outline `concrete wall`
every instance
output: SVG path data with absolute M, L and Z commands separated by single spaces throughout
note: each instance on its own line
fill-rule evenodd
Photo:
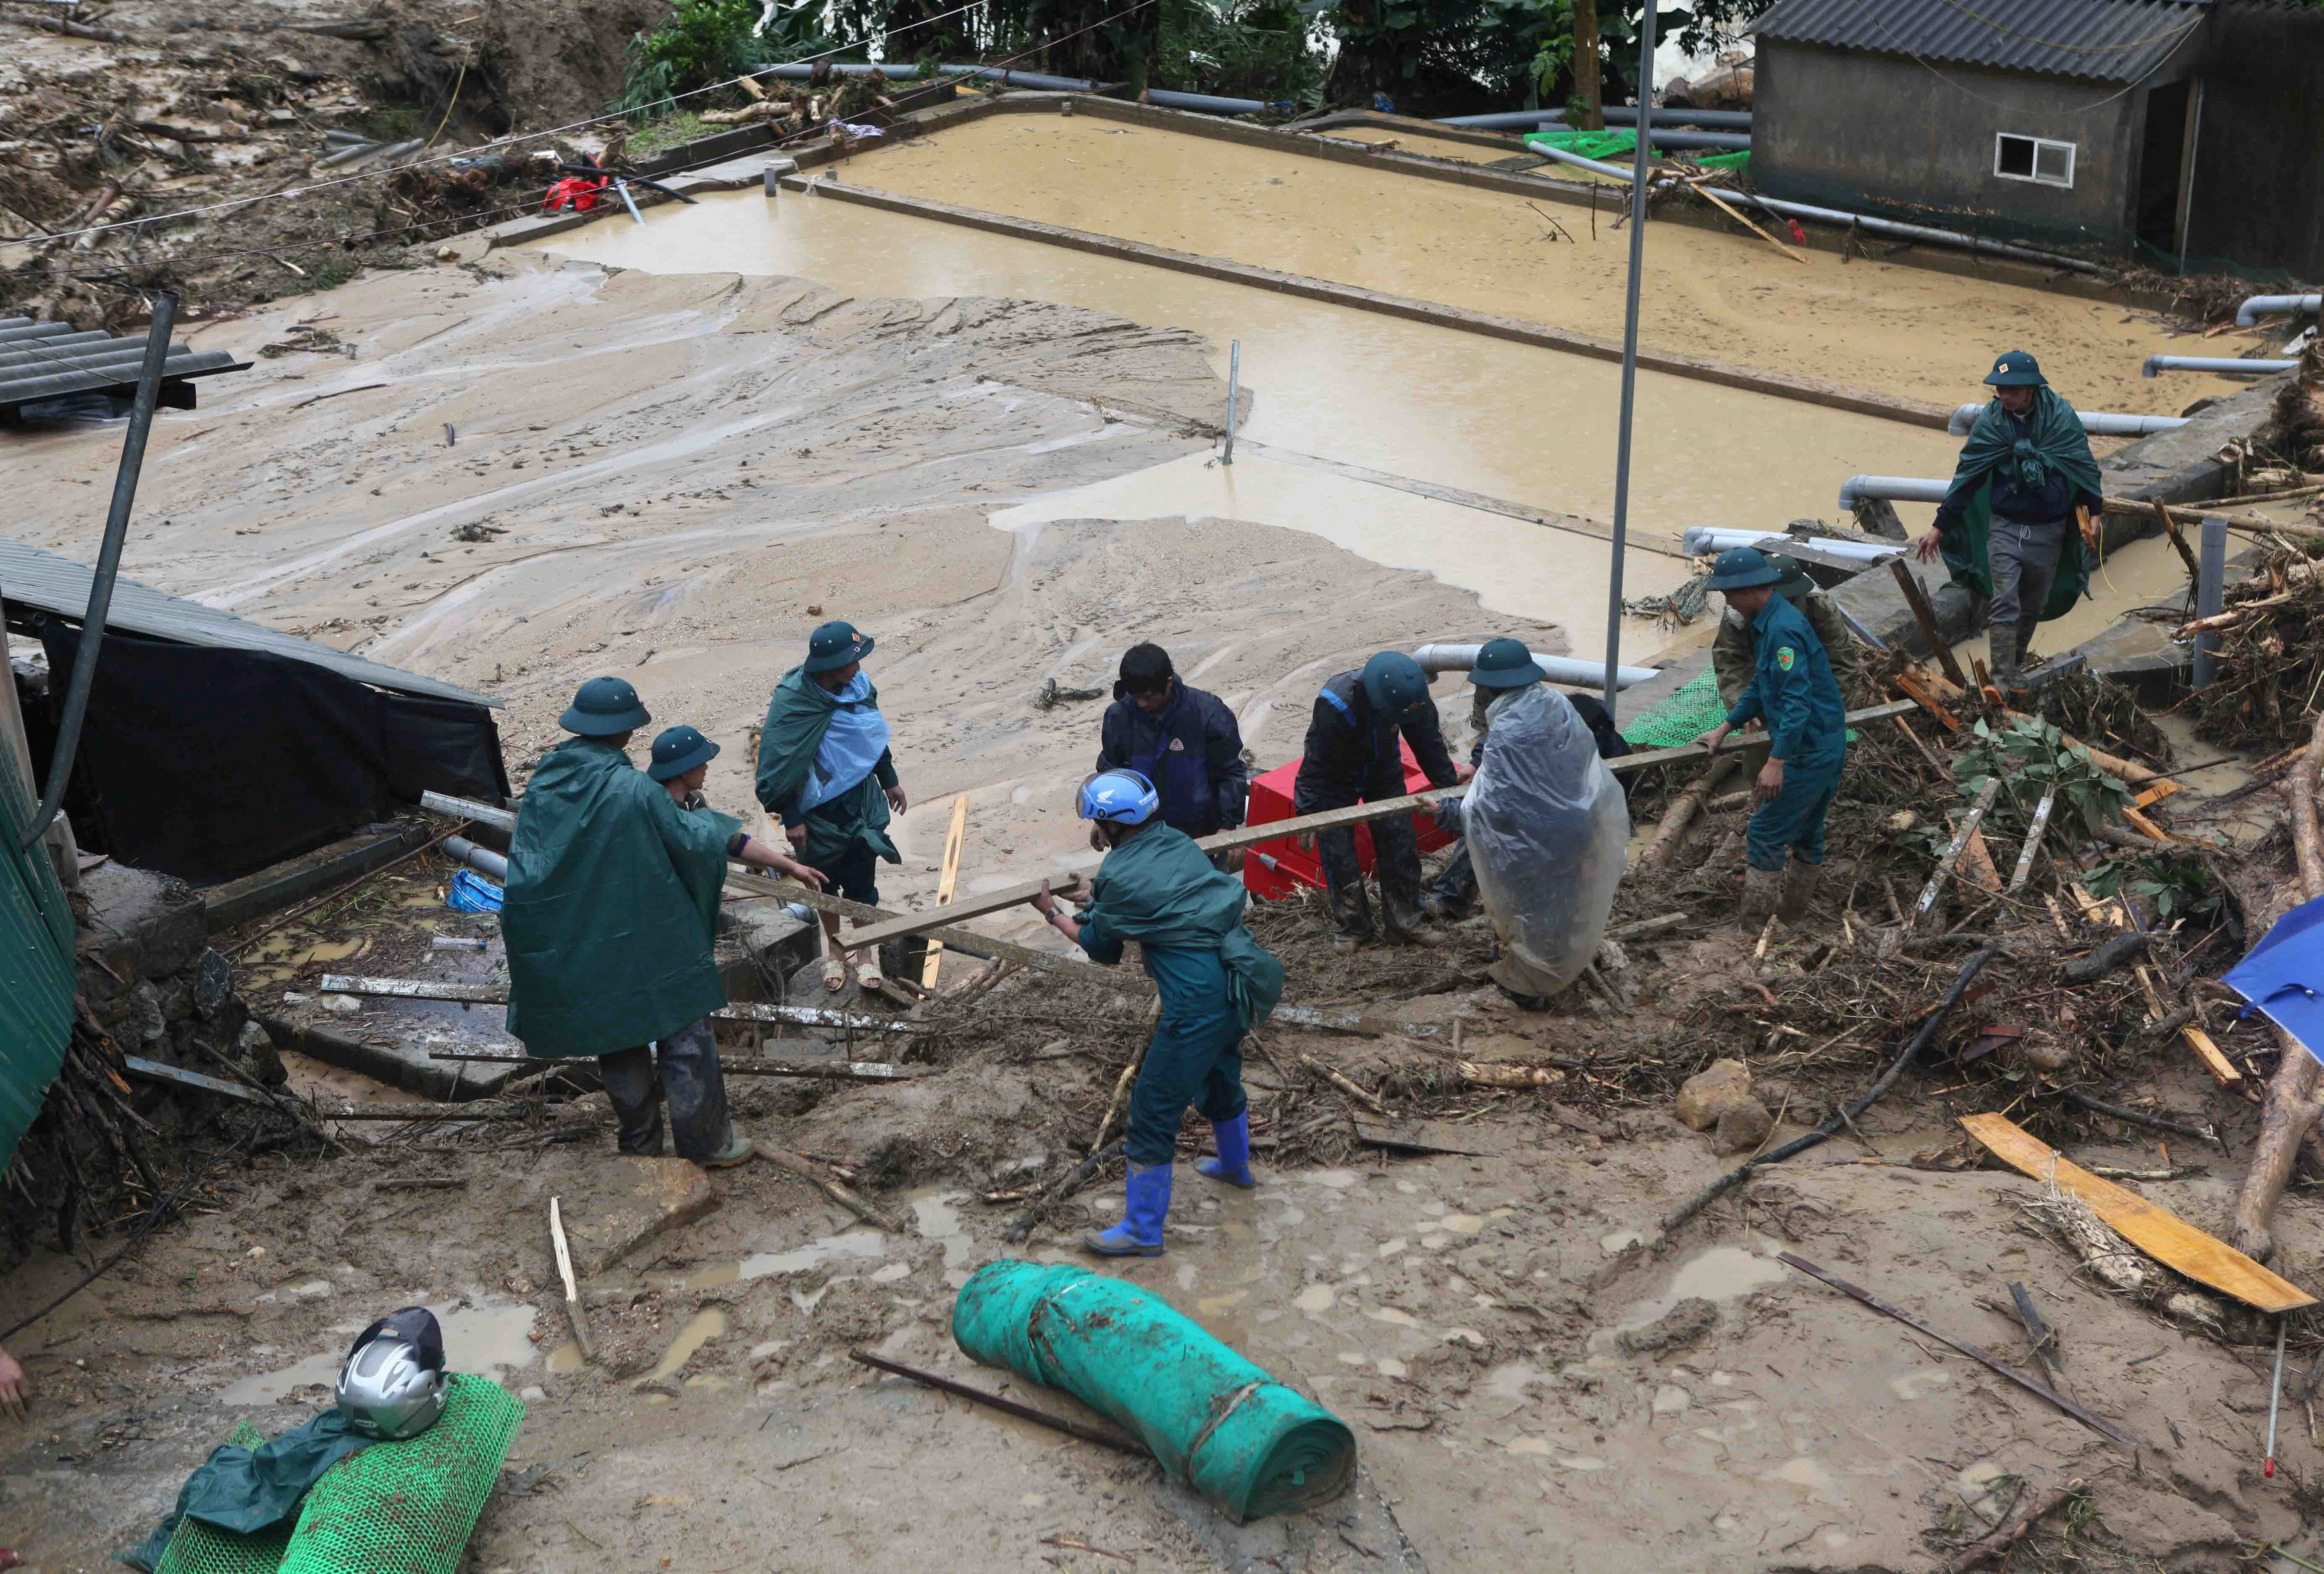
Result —
M 1896 217 L 1909 217 L 2056 243 L 2124 244 L 2131 220 L 2146 90 L 1943 64 L 1936 70 L 1913 59 L 1762 39 L 1757 51 L 1752 168 L 1754 182 L 1773 196 Z M 2072 143 L 2078 147 L 2071 189 L 1995 175 L 1995 135 L 2004 132 Z M 2146 86 L 2177 79 L 2170 66 Z
M 2324 273 L 2324 10 L 2247 0 L 2221 0 L 2214 8 L 2189 229 L 2190 272 L 2215 271 L 2222 260 L 2313 283 Z

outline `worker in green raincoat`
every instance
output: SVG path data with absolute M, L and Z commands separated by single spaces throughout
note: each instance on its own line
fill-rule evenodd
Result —
M 1919 560 L 1929 563 L 1941 551 L 1952 579 L 1986 604 L 1991 682 L 2005 695 L 2022 687 L 2022 672 L 2035 625 L 2069 612 L 2088 588 L 2088 554 L 2097 548 L 2097 521 L 2102 519 L 2101 477 L 2080 416 L 2048 385 L 2033 355 L 2015 350 L 2000 356 L 1984 381 L 1997 391 L 1973 426 L 1932 528 L 1915 543 Z
M 761 805 L 780 822 L 798 856 L 827 873 L 835 893 L 868 906 L 877 906 L 876 860 L 900 862 L 900 855 L 887 832 L 891 814 L 903 815 L 909 805 L 891 758 L 889 724 L 879 709 L 877 691 L 861 667 L 876 641 L 844 621 L 833 621 L 814 631 L 806 659 L 778 682 L 762 732 L 757 761 L 756 793 Z M 826 988 L 837 991 L 847 983 L 847 966 L 838 942 L 838 914 L 823 914 L 825 950 L 823 975 Z M 858 981 L 867 989 L 882 985 L 876 950 L 858 970 Z
M 1197 1163 L 1197 1173 L 1239 1188 L 1253 1189 L 1246 1096 L 1240 1081 L 1241 1038 L 1266 1020 L 1281 995 L 1283 966 L 1250 936 L 1241 922 L 1247 894 L 1238 879 L 1217 870 L 1192 839 L 1159 818 L 1160 797 L 1150 779 L 1131 769 L 1101 771 L 1084 783 L 1077 805 L 1082 818 L 1092 821 L 1110 849 L 1093 880 L 1088 907 L 1070 917 L 1045 888 L 1030 903 L 1048 923 L 1102 965 L 1117 964 L 1129 940 L 1140 943 L 1144 965 L 1160 992 L 1160 1015 L 1132 1091 L 1126 1138 L 1127 1201 L 1121 1224 L 1084 1235 L 1084 1247 L 1102 1256 L 1161 1255 L 1178 1130 L 1190 1102 L 1211 1122 L 1218 1157 Z
M 574 735 L 537 764 L 516 816 L 501 923 L 511 977 L 507 1027 L 538 1058 L 597 1057 L 604 1086 L 617 1115 L 619 1152 L 651 1157 L 662 1151 L 664 1092 L 678 1155 L 710 1167 L 741 1163 L 753 1149 L 732 1129 L 710 1015 L 727 1002 L 712 952 L 726 864 L 732 859 L 821 888 L 820 873 L 743 834 L 737 819 L 706 810 L 685 811 L 623 752 L 632 732 L 651 719 L 627 680 L 604 676 L 583 684 L 559 724 Z

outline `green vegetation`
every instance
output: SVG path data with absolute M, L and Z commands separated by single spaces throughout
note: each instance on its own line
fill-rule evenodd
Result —
M 802 57 L 831 46 L 814 22 L 815 10 L 802 4 L 777 10 L 764 33 L 754 33 L 761 11 L 756 0 L 677 0 L 669 17 L 651 32 L 633 34 L 625 61 L 622 93 L 608 106 L 609 112 L 626 114 L 636 125 L 675 107 L 676 97 L 728 80 L 759 66 Z M 716 106 L 706 101 L 689 106 L 690 110 Z
M 2096 767 L 2086 749 L 2067 747 L 2059 728 L 2043 722 L 2022 718 L 1999 732 L 1982 720 L 1974 728 L 1974 741 L 1953 765 L 1963 790 L 1974 796 L 1989 779 L 1998 777 L 2004 785 L 1991 812 L 1994 823 L 2016 827 L 2027 826 L 2042 796 L 2056 789 L 2050 833 L 2053 839 L 2089 840 L 2100 825 L 2121 824 L 2121 813 L 2133 800 L 2125 782 Z
M 673 148 L 733 128 L 706 124 L 694 113 L 681 111 L 653 118 L 631 134 L 626 144 L 628 154 L 633 159 L 644 159 Z

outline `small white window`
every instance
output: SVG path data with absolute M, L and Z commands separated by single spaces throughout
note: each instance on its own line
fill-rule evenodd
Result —
M 2008 133 L 1997 134 L 1995 173 L 1999 177 L 2070 188 L 2073 184 L 2076 144 Z

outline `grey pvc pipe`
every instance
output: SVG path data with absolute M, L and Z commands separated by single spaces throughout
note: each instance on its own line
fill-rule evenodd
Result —
M 1584 169 L 1600 175 L 1628 182 L 1633 179 L 1633 171 L 1629 169 L 1586 157 L 1565 150 L 1549 147 L 1536 147 L 1533 151 L 1555 161 Z
M 1756 193 L 1722 189 L 1721 195 L 1731 200 L 1748 202 L 1773 212 L 1794 217 L 1808 218 L 1844 227 L 1859 227 L 1868 232 L 1964 248 L 1976 253 L 2032 262 L 2111 278 L 2111 271 L 2097 264 L 2054 253 L 1987 241 L 1966 233 L 1904 223 L 1773 198 Z
M 1601 688 L 1606 670 L 1602 663 L 1533 652 L 1531 657 L 1552 682 L 1580 687 Z M 1417 648 L 1413 657 L 1425 671 L 1434 675 L 1448 671 L 1470 671 L 1482 648 L 1480 644 L 1432 643 Z M 1618 687 L 1626 688 L 1659 676 L 1658 669 L 1623 666 L 1617 667 Z
M 1566 124 L 1569 114 L 1562 108 L 1507 112 L 1443 118 L 1435 123 L 1448 125 L 1491 129 Z M 1652 112 L 1651 125 L 1692 125 L 1749 130 L 1753 124 L 1752 112 L 1683 109 L 1657 106 Z M 1634 127 L 1639 120 L 1637 106 L 1605 107 L 1601 116 L 1608 126 Z
M 161 383 L 180 298 L 176 291 L 163 288 L 155 291 L 146 348 L 116 474 L 106 521 L 75 650 L 72 671 L 50 760 L 46 790 L 19 842 L 19 851 L 28 851 L 39 842 L 58 814 L 74 764 L 109 613 L 109 608 Z
M 2200 544 L 2197 612 L 2201 618 L 2215 615 L 2222 610 L 2227 528 L 2224 520 L 2208 517 L 2202 520 Z M 2214 681 L 2220 636 L 2216 631 L 2199 634 L 2194 644 L 2191 677 L 2193 687 L 2207 687 Z
M 1941 502 L 1950 487 L 1951 480 L 1858 474 L 1843 481 L 1839 494 L 1839 507 L 1852 513 L 1859 498 L 1873 498 L 1926 502 Z
M 2192 371 L 2227 374 L 2266 374 L 2294 370 L 2299 364 L 2296 360 L 2192 357 L 2155 354 L 2147 358 L 2142 368 L 2142 376 L 2152 380 L 2162 371 Z
M 455 836 L 446 838 L 442 845 L 447 855 L 461 861 L 490 878 L 505 884 L 509 877 L 508 861 L 504 855 L 482 847 L 466 839 Z
M 2113 436 L 2144 436 L 2174 429 L 2188 424 L 2188 418 L 2135 415 L 2112 412 L 2079 411 L 2075 412 L 2088 433 Z M 1984 403 L 1967 403 L 1957 407 L 1949 420 L 1948 431 L 1953 436 L 1965 436 L 1970 431 L 1978 417 L 1988 407 Z
M 1232 115 L 1259 113 L 1271 106 L 1265 101 L 1227 97 L 1172 90 L 1149 88 L 1145 93 L 1146 100 L 1155 106 L 1197 112 Z
M 2324 313 L 2324 294 L 2311 293 L 2301 295 L 2256 295 L 2246 299 L 2239 306 L 2236 320 L 2238 327 L 2253 327 L 2259 316 L 2305 313 L 2314 314 Z

